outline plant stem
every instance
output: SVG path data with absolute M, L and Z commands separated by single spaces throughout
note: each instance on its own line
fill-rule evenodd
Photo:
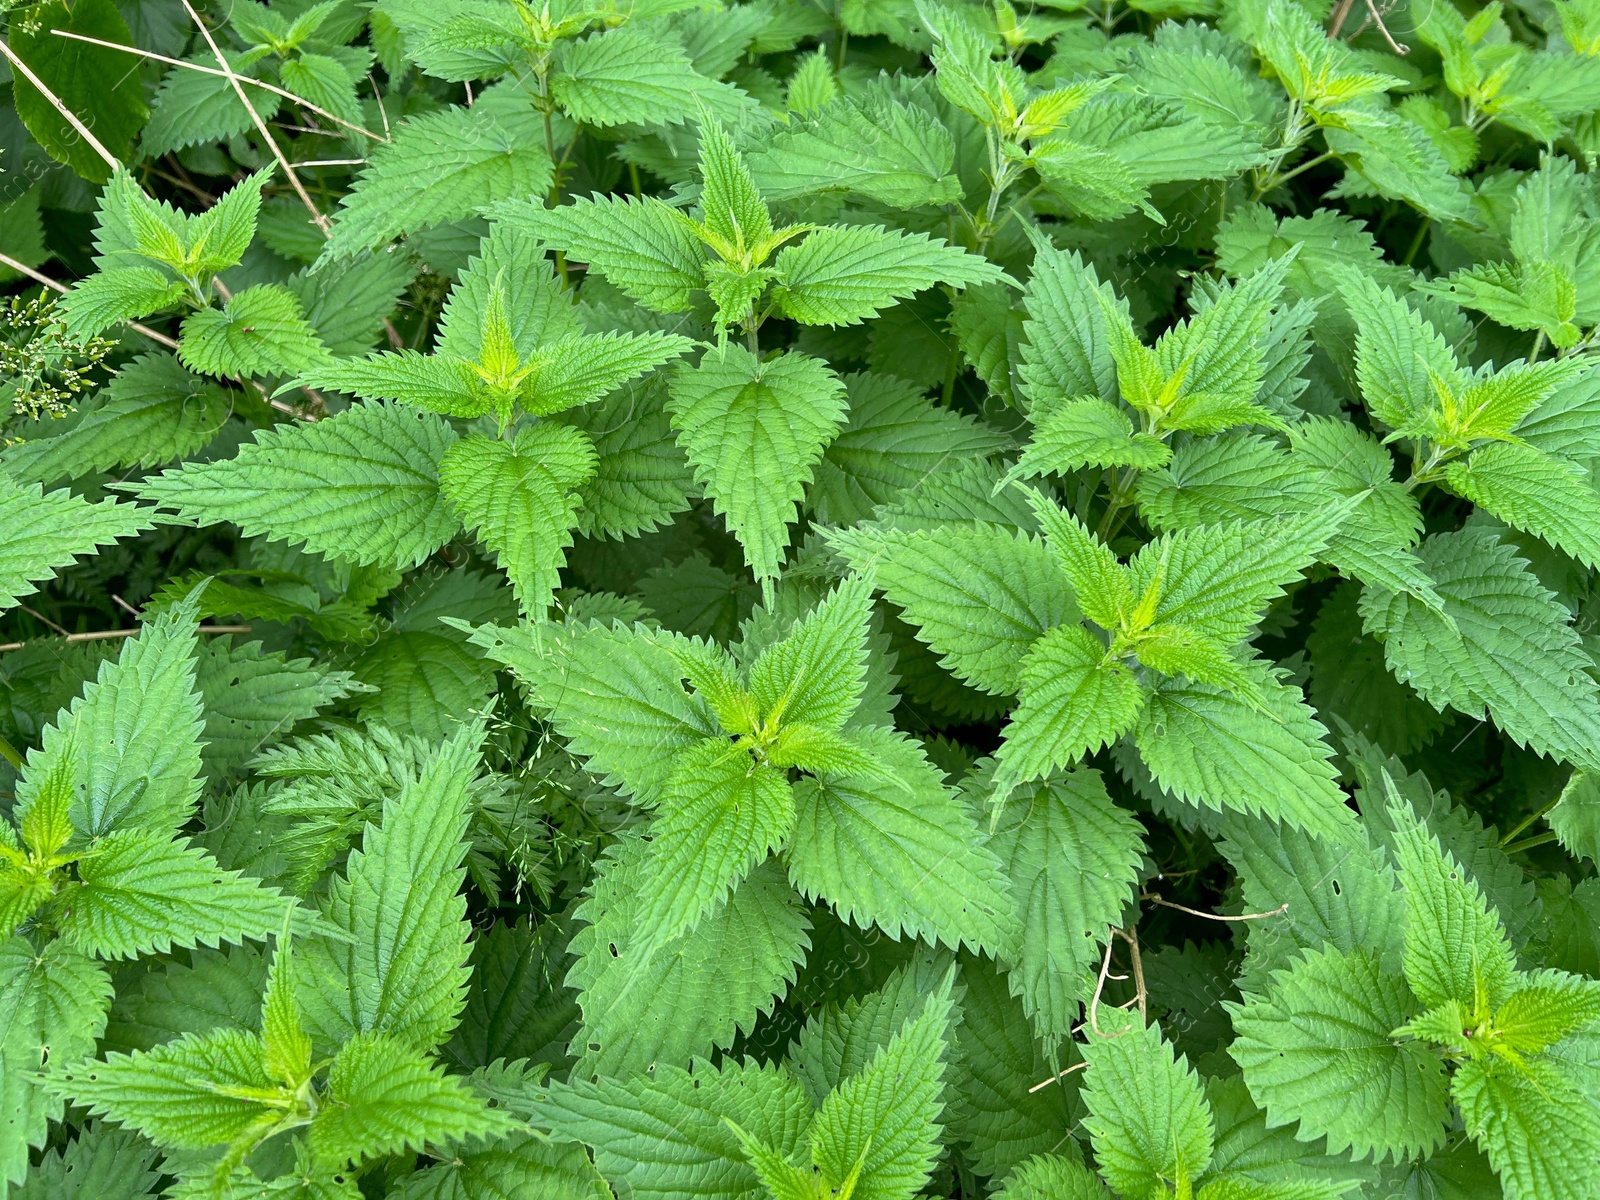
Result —
M 1499 846 L 1503 849 L 1513 842 L 1515 838 L 1531 825 L 1549 813 L 1562 799 L 1562 793 L 1558 793 L 1556 797 L 1542 806 L 1536 811 L 1526 817 L 1505 834 L 1500 840 Z
M 1096 530 L 1097 536 L 1103 541 L 1109 541 L 1120 528 L 1123 522 L 1121 515 L 1131 502 L 1139 473 L 1138 468 L 1128 466 L 1117 478 L 1108 495 L 1107 508 Z
M 1526 839 L 1521 842 L 1505 847 L 1505 854 L 1514 854 L 1546 844 L 1557 840 L 1557 835 L 1553 832 L 1546 832 Z
M 1431 228 L 1431 218 L 1424 218 L 1402 261 L 1403 265 L 1410 266 L 1413 262 Z
M 1279 186 L 1307 171 L 1334 157 L 1331 150 L 1306 161 L 1290 171 L 1278 176 L 1273 186 Z

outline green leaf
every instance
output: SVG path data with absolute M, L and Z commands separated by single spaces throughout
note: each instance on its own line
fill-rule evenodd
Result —
M 296 983 L 292 955 L 292 941 L 286 928 L 280 933 L 269 970 L 261 1011 L 263 1065 L 267 1073 L 285 1087 L 294 1088 L 310 1078 L 313 1071 L 311 1040 L 303 1029 L 296 994 Z
M 260 1037 L 240 1030 L 218 1030 L 205 1034 L 190 1034 L 149 1051 L 132 1055 L 110 1054 L 103 1063 L 92 1059 L 64 1069 L 49 1082 L 51 1089 L 93 1112 L 135 1128 L 159 1146 L 182 1149 L 200 1149 L 232 1141 L 258 1123 L 264 1110 L 259 1101 L 237 1093 L 272 1090 L 273 1083 L 263 1070 Z
M 1573 320 L 1577 305 L 1576 284 L 1568 270 L 1556 262 L 1536 260 L 1518 264 L 1488 263 L 1461 270 L 1425 287 L 1427 292 L 1481 312 L 1501 324 L 1518 330 L 1541 331 L 1557 348 L 1570 348 L 1583 334 Z
M 1318 835 L 1340 839 L 1351 829 L 1354 817 L 1337 782 L 1331 749 L 1323 739 L 1326 732 L 1294 685 L 1283 682 L 1278 671 L 1254 661 L 1242 668 L 1252 685 L 1247 698 L 1211 684 L 1170 680 L 1158 684 L 1149 696 L 1133 736 L 1141 757 L 1162 789 L 1188 803 L 1267 816 Z
M 1027 499 L 1037 518 L 1051 553 L 1071 587 L 1079 607 L 1089 619 L 1109 631 L 1118 630 L 1135 605 L 1129 574 L 1108 546 L 1092 533 L 1073 515 L 1029 489 Z
M 469 361 L 438 355 L 423 355 L 411 350 L 374 353 L 363 359 L 330 360 L 313 366 L 294 381 L 300 385 L 343 392 L 370 400 L 389 400 L 452 416 L 480 416 L 490 410 L 490 398 Z
M 1008 1177 L 1002 1190 L 996 1194 L 996 1200 L 1103 1200 L 1107 1194 L 1098 1177 L 1083 1165 L 1066 1158 L 1049 1155 L 1038 1155 L 1028 1160 Z
M 156 268 L 145 265 L 104 270 L 75 286 L 61 302 L 60 309 L 64 326 L 69 335 L 81 339 L 95 335 L 118 323 L 142 317 L 178 304 L 189 294 L 184 284 L 173 282 Z
M 1098 961 L 1107 929 L 1118 924 L 1131 896 L 1144 851 L 1143 829 L 1133 815 L 1113 803 L 1097 770 L 1082 766 L 1013 792 L 988 842 L 1005 869 L 1022 931 L 1013 955 L 1009 982 L 1036 1028 L 1045 1036 L 1068 1037 L 1079 1019 L 1085 973 Z M 981 775 L 968 787 L 981 788 Z
M 1164 535 L 1143 547 L 1128 564 L 1134 595 L 1142 596 L 1153 587 L 1158 593 L 1150 625 L 1172 624 L 1190 627 L 1230 646 L 1242 641 L 1270 603 L 1314 561 L 1354 507 L 1347 501 L 1325 505 L 1304 516 L 1261 522 L 1242 522 L 1214 525 Z
M 203 277 L 239 264 L 255 236 L 261 201 L 261 189 L 268 181 L 271 171 L 259 171 L 233 186 L 208 209 L 192 218 L 189 225 L 186 260 L 193 264 L 195 274 Z
M 24 938 L 12 937 L 0 943 L 0 1041 L 9 1056 L 14 1050 L 32 1058 L 31 1069 L 73 1061 L 92 1053 L 97 1040 L 105 1028 L 108 1008 L 112 998 L 112 982 L 105 968 L 58 939 L 47 942 L 42 950 L 35 950 Z
M 815 470 L 815 481 L 807 495 L 807 505 L 819 521 L 843 526 L 869 518 L 875 506 L 889 502 L 943 466 L 962 459 L 990 454 L 1007 447 L 1009 440 L 964 414 L 928 403 L 917 386 L 887 375 L 861 373 L 844 376 L 850 411 L 847 423 L 830 445 Z
M 1080 625 L 1070 624 L 1053 627 L 1028 651 L 1020 670 L 1021 700 L 1008 725 L 996 757 L 994 805 L 999 808 L 1018 784 L 1041 778 L 1115 741 L 1134 726 L 1147 701 L 1146 692 L 1126 665 L 1108 656 L 1106 646 Z
M 482 722 L 473 722 L 437 749 L 394 798 L 384 800 L 382 826 L 366 828 L 361 849 L 351 852 L 344 877 L 333 882 L 323 909 L 328 922 L 351 937 L 348 943 L 326 938 L 309 942 L 305 952 L 305 973 L 318 981 L 315 990 L 302 996 L 310 1032 L 333 1042 L 372 1033 L 424 1053 L 447 1041 L 463 1006 L 468 979 L 468 925 L 462 888 L 469 798 L 483 732 Z
M 643 842 L 631 838 L 602 867 L 577 915 L 587 926 L 575 935 L 571 947 L 578 960 L 567 979 L 579 992 L 585 1021 L 573 1045 L 581 1054 L 577 1074 L 629 1075 L 653 1066 L 684 1065 L 715 1047 L 729 1047 L 739 1031 L 749 1031 L 761 1013 L 768 1013 L 795 977 L 796 965 L 809 945 L 807 916 L 776 863 L 770 861 L 755 868 L 735 890 L 725 905 L 704 917 L 693 931 L 645 956 L 633 943 L 643 874 Z
M 122 830 L 96 840 L 78 863 L 78 883 L 70 892 L 70 905 L 60 923 L 62 937 L 86 953 L 105 958 L 128 958 L 185 947 L 263 938 L 279 929 L 292 902 L 247 876 L 221 869 L 210 855 L 185 841 L 146 831 Z
M 24 939 L 15 936 L 0 943 L 0 1079 L 0 1099 L 6 1104 L 7 1122 L 4 1138 L 0 1138 L 0 1171 L 14 1183 L 28 1168 L 29 1146 L 44 1146 L 51 1122 L 61 1117 L 61 1101 L 41 1086 L 38 1071 L 90 1055 L 106 1024 L 106 1010 L 112 998 L 112 983 L 106 969 L 57 938 L 38 951 Z
M 942 989 L 955 957 L 947 951 L 923 944 L 911 948 L 909 957 L 895 956 L 901 964 L 889 972 L 878 989 L 840 1001 L 832 1000 L 811 1015 L 788 1051 L 787 1067 L 798 1080 L 816 1105 L 846 1080 L 860 1073 L 906 1024 L 924 1013 L 929 996 Z M 816 948 L 824 954 L 841 946 L 837 939 L 845 927 L 834 924 L 828 943 Z M 885 972 L 871 972 L 874 981 Z M 959 1057 L 952 1054 L 952 1065 Z
M 93 554 L 94 549 L 150 528 L 145 510 L 108 500 L 91 505 L 66 491 L 46 493 L 36 484 L 18 483 L 0 474 L 0 523 L 6 531 L 5 546 L 0 547 L 0 608 L 9 608 L 38 590 L 38 584 L 74 561 L 81 554 Z
M 1077 252 L 1064 252 L 1037 238 L 1033 272 L 1024 291 L 1024 305 L 1028 313 L 1020 372 L 1026 395 L 1035 405 L 1092 395 L 1108 401 L 1117 396 L 1117 380 L 1107 329 L 1106 304 L 1114 309 L 1122 303 Z
M 1296 1186 L 1314 1189 L 1300 1200 L 1333 1200 L 1322 1188 L 1340 1195 L 1373 1175 L 1373 1168 L 1353 1163 L 1348 1155 L 1317 1151 L 1317 1147 L 1296 1141 L 1294 1125 L 1269 1127 L 1267 1114 L 1254 1103 L 1241 1074 L 1207 1079 L 1207 1097 L 1212 1109 L 1217 1133 L 1210 1173 L 1214 1178 L 1285 1187 L 1293 1200 Z
M 786 840 L 795 820 L 795 805 L 790 786 L 778 770 L 754 760 L 747 749 L 725 738 L 713 738 L 678 753 L 650 829 L 651 847 L 645 858 L 643 893 L 633 933 L 641 953 L 693 929 L 705 914 L 724 903 L 732 889 Z
M 1182 1190 L 1192 1186 L 1211 1161 L 1215 1126 L 1198 1076 L 1164 1039 L 1158 1026 L 1136 1020 L 1118 1033 L 1091 1037 L 1082 1052 L 1088 1065 L 1081 1094 L 1089 1115 L 1084 1119 L 1103 1175 L 1123 1196 L 1148 1197 L 1164 1194 L 1167 1184 Z
M 657 311 L 671 313 L 689 309 L 692 291 L 705 287 L 703 269 L 709 257 L 685 216 L 654 197 L 608 198 L 598 195 L 551 209 L 524 203 L 500 205 L 493 213 L 510 226 L 526 230 L 546 244 L 565 251 L 571 260 L 586 264 L 627 295 Z
M 905 234 L 869 225 L 825 226 L 809 234 L 802 243 L 785 248 L 776 258 L 777 288 L 774 299 L 780 311 L 805 325 L 851 325 L 873 316 L 896 301 L 941 282 L 958 287 L 995 282 L 1006 278 L 1001 270 L 984 259 L 924 234 Z
M 764 650 L 749 669 L 750 692 L 766 726 L 810 724 L 835 733 L 844 728 L 861 700 L 867 677 L 869 622 L 871 614 L 872 581 L 869 576 L 855 575 L 843 582 L 808 614 L 799 620 L 782 640 Z
M 494 223 L 452 288 L 441 317 L 434 351 L 441 356 L 483 363 L 491 310 L 497 307 L 504 334 L 520 360 L 536 356 L 540 347 L 584 332 L 572 295 L 564 290 L 552 263 L 528 232 L 503 221 Z
M 202 309 L 185 320 L 178 355 L 184 366 L 198 373 L 217 376 L 247 376 L 271 374 L 301 374 L 319 363 L 328 353 L 305 318 L 298 298 L 282 285 L 261 284 L 236 294 L 222 310 Z
M 168 70 L 152 100 L 150 119 L 140 137 L 141 150 L 157 155 L 219 139 L 227 139 L 255 128 L 251 110 L 265 122 L 275 118 L 283 101 L 277 94 L 252 86 L 242 88 L 251 108 L 247 109 L 225 77 L 196 71 L 189 67 L 175 66 Z M 265 50 L 234 52 L 224 49 L 224 56 L 232 71 L 243 79 L 255 79 L 262 73 Z M 197 51 L 182 61 L 214 71 L 218 69 L 215 55 L 203 43 Z M 173 53 L 181 51 L 181 43 L 171 48 Z M 121 71 L 126 69 L 126 62 L 119 64 Z
M 796 506 L 822 453 L 842 425 L 846 410 L 843 384 L 821 361 L 793 351 L 763 362 L 741 347 L 729 346 L 720 352 L 708 353 L 696 368 L 681 370 L 670 385 L 669 413 L 694 472 L 744 550 L 746 562 L 759 580 L 777 576 L 789 538 L 788 524 L 798 517 Z
M 770 1146 L 789 1153 L 801 1147 L 813 1108 L 802 1087 L 781 1065 L 728 1059 L 719 1068 L 699 1059 L 687 1070 L 667 1065 L 631 1079 L 604 1077 L 555 1085 L 532 1100 L 534 1119 L 564 1138 L 578 1140 L 594 1148 L 596 1165 L 609 1180 L 622 1181 L 641 1200 L 697 1200 L 701 1197 L 739 1197 L 755 1195 L 761 1184 L 729 1122 Z
M 1586 857 L 1600 863 L 1600 782 L 1588 771 L 1575 771 L 1566 782 L 1556 804 L 1546 816 L 1547 823 L 1565 849 L 1576 858 Z
M 685 352 L 692 345 L 687 338 L 659 333 L 637 334 L 614 333 L 597 336 L 567 338 L 544 349 L 519 401 L 527 411 L 542 414 L 555 413 L 593 401 Z
M 1073 1153 L 1077 1146 L 1062 1135 L 1075 1119 L 1078 1074 L 1058 1076 L 1060 1055 L 1047 1054 L 1024 1012 L 1022 1002 L 1009 994 L 1005 974 L 991 965 L 968 960 L 962 964 L 961 1021 L 954 1034 L 948 1090 L 961 1098 L 946 1114 L 946 1134 L 969 1146 L 974 1170 L 998 1180 L 1026 1170 L 1027 1156 L 1049 1152 Z
M 491 1137 L 513 1129 L 515 1121 L 502 1110 L 493 1109 L 460 1080 L 449 1076 L 401 1039 L 365 1031 L 344 1043 L 329 1068 L 327 1100 L 311 1123 L 307 1138 L 316 1155 L 329 1162 L 361 1161 L 435 1146 L 446 1147 L 473 1137 Z
M 173 962 L 143 973 L 137 981 L 124 986 L 114 1002 L 102 1043 L 107 1049 L 148 1050 L 189 1033 L 205 1033 L 215 1029 L 253 1029 L 259 1018 L 268 962 L 253 942 L 216 950 L 200 948 L 190 951 L 188 964 Z
M 123 366 L 102 394 L 104 403 L 88 411 L 67 433 L 20 442 L 0 454 L 0 462 L 18 482 L 46 484 L 122 467 L 152 467 L 186 457 L 205 447 L 220 433 L 232 410 L 231 393 L 184 370 L 170 353 L 142 355 Z
M 867 1200 L 910 1200 L 928 1180 L 937 1156 L 946 1035 L 951 1005 L 948 983 L 927 997 L 922 1013 L 906 1023 L 861 1072 L 848 1079 L 831 1092 L 817 1113 L 810 1134 L 813 1158 L 828 1186 L 836 1188 L 852 1177 L 856 1183 L 849 1195 Z
M 199 652 L 196 676 L 206 715 L 201 758 L 204 774 L 214 779 L 244 764 L 257 751 L 288 733 L 298 721 L 314 716 L 319 710 L 357 690 L 350 672 L 330 670 L 304 658 L 288 659 L 281 653 L 264 653 L 258 641 L 232 647 L 225 638 L 211 638 Z
M 629 123 L 647 125 L 676 125 L 697 115 L 700 96 L 716 86 L 697 72 L 678 44 L 651 34 L 643 28 L 624 27 L 596 34 L 565 46 L 550 84 L 553 96 L 572 119 L 583 124 L 603 127 Z
M 395 309 L 415 274 L 413 266 L 404 255 L 379 251 L 358 254 L 332 269 L 304 269 L 284 282 L 301 303 L 306 319 L 331 354 L 350 355 L 367 353 L 384 330 L 383 323 Z
M 546 625 L 530 631 L 482 627 L 472 638 L 491 658 L 510 667 L 528 688 L 532 702 L 549 717 L 573 754 L 586 758 L 588 769 L 606 784 L 647 804 L 655 803 L 670 774 L 672 753 L 719 734 L 718 727 L 706 702 L 682 689 L 683 671 L 670 650 L 674 639 L 639 628 L 609 628 L 598 625 Z
M 1488 709 L 1500 730 L 1517 743 L 1591 769 L 1600 769 L 1600 690 L 1588 674 L 1592 664 L 1569 622 L 1569 612 L 1542 585 L 1518 553 L 1490 528 L 1476 527 L 1428 538 L 1418 552 L 1444 601 L 1444 612 L 1436 614 L 1411 597 L 1368 587 L 1360 602 L 1365 627 L 1382 638 L 1390 670 L 1439 710 L 1449 706 L 1477 719 Z
M 1600 566 L 1600 523 L 1594 515 L 1600 508 L 1600 498 L 1583 467 L 1524 445 L 1506 442 L 1482 446 L 1465 459 L 1448 465 L 1445 476 L 1452 490 L 1513 527 L 1541 538 L 1590 567 Z
M 54 35 L 59 30 L 124 46 L 134 43 L 129 27 L 111 0 L 79 0 L 71 5 L 59 0 L 32 9 L 27 23 L 18 22 L 8 33 L 11 50 L 29 66 L 48 90 L 90 130 L 113 157 L 126 162 L 133 138 L 148 115 L 138 74 L 129 70 L 129 56 L 116 50 Z M 91 183 L 104 183 L 112 170 L 39 89 L 18 72 L 13 82 L 15 110 L 29 132 L 51 156 Z
M 234 522 L 245 532 L 304 546 L 310 551 L 360 563 L 408 566 L 419 564 L 452 534 L 457 526 L 438 488 L 437 464 L 457 436 L 442 419 L 381 404 L 365 404 L 316 423 L 262 431 L 232 459 L 189 464 L 143 481 L 138 494 L 200 523 Z
M 1269 1125 L 1298 1122 L 1297 1138 L 1308 1143 L 1327 1136 L 1330 1152 L 1399 1160 L 1427 1154 L 1443 1142 L 1448 1114 L 1445 1071 L 1439 1057 L 1415 1041 L 1396 1041 L 1392 1033 L 1419 1011 L 1401 977 L 1387 972 L 1365 950 L 1309 952 L 1284 971 L 1275 972 L 1268 993 L 1229 1007 L 1237 1034 L 1229 1052 L 1240 1065 L 1252 1096 L 1267 1111 Z
M 569 1144 L 553 1144 L 541 1135 L 514 1133 L 484 1144 L 475 1142 L 455 1150 L 449 1159 L 408 1175 L 398 1194 L 400 1200 L 499 1200 L 530 1194 L 555 1200 L 591 1200 L 604 1184 L 584 1148 Z
M 483 710 L 494 688 L 494 668 L 452 636 L 421 630 L 404 630 L 381 638 L 355 662 L 353 673 L 358 681 L 377 691 L 360 699 L 361 714 L 370 722 L 386 725 L 397 731 L 437 741 L 447 738 L 460 726 L 463 715 Z
M 1323 128 L 1330 151 L 1337 155 L 1352 172 L 1347 181 L 1357 175 L 1378 194 L 1407 202 L 1433 220 L 1449 222 L 1469 219 L 1471 194 L 1452 173 L 1444 156 L 1422 128 L 1398 113 L 1379 108 L 1341 108 L 1337 125 L 1330 123 Z
M 484 1067 L 499 1059 L 511 1061 L 521 1058 L 558 1065 L 566 1062 L 566 1043 L 576 1030 L 579 1013 L 574 992 L 562 986 L 561 977 L 570 961 L 566 953 L 567 932 L 560 921 L 499 922 L 473 940 L 471 961 L 472 981 L 465 1008 L 446 1055 L 465 1066 Z
M 1046 474 L 1065 475 L 1086 466 L 1100 467 L 1127 466 L 1149 470 L 1167 465 L 1172 453 L 1160 439 L 1144 431 L 1136 432 L 1128 415 L 1113 405 L 1093 396 L 1035 408 L 1033 437 L 1013 471 L 1018 478 L 1031 478 Z
M 1493 1025 L 1509 1047 L 1517 1053 L 1532 1053 L 1547 1049 L 1600 1018 L 1600 983 L 1584 977 L 1547 969 L 1532 975 L 1527 986 L 1519 987 L 1496 1012 Z
M 1469 1133 L 1484 1151 L 1499 1177 L 1508 1200 L 1575 1200 L 1591 1193 L 1600 1177 L 1591 1148 L 1600 1140 L 1600 1119 L 1590 1094 L 1554 1060 L 1539 1057 L 1521 1065 L 1492 1058 L 1463 1062 L 1452 1081 L 1451 1093 Z
M 439 464 L 439 488 L 450 506 L 468 528 L 476 531 L 508 574 L 524 612 L 537 619 L 545 614 L 571 542 L 578 500 L 575 490 L 592 476 L 596 463 L 593 447 L 581 431 L 558 425 L 541 424 L 520 429 L 513 442 L 472 433 L 452 444 Z
M 152 1168 L 157 1152 L 133 1132 L 98 1123 L 87 1127 L 73 1143 L 49 1152 L 13 1195 L 18 1200 L 145 1200 L 153 1194 L 159 1176 Z
M 596 455 L 595 475 L 577 489 L 581 504 L 577 516 L 577 529 L 588 537 L 621 539 L 649 532 L 668 522 L 673 515 L 688 508 L 697 486 L 682 449 L 676 443 L 665 408 L 666 388 L 664 377 L 657 375 L 638 383 L 624 385 L 593 405 L 561 414 L 555 419 L 581 430 L 590 440 Z
M 1339 839 L 1318 837 L 1284 824 L 1270 824 L 1241 814 L 1225 813 L 1219 823 L 1223 837 L 1217 846 L 1239 874 L 1245 911 L 1265 913 L 1286 903 L 1289 907 L 1276 917 L 1247 923 L 1248 954 L 1239 982 L 1246 991 L 1264 991 L 1271 968 L 1288 967 L 1299 950 L 1368 953 L 1390 972 L 1399 973 L 1405 911 L 1386 852 L 1369 844 L 1365 831 L 1351 828 Z
M 377 246 L 401 233 L 410 233 L 467 216 L 497 201 L 546 192 L 554 168 L 535 122 L 505 123 L 484 105 L 477 108 L 455 108 L 420 116 L 397 127 L 390 143 L 379 146 L 336 215 L 329 250 L 343 255 Z
M 1392 292 L 1362 274 L 1350 273 L 1341 280 L 1343 297 L 1357 326 L 1356 367 L 1360 390 L 1370 412 L 1395 432 L 1409 435 L 1421 429 L 1424 416 L 1434 408 L 1436 394 L 1431 380 L 1434 376 L 1457 388 L 1463 376 L 1452 350 L 1432 326 Z
M 902 98 L 891 80 L 877 79 L 780 130 L 765 145 L 753 148 L 746 158 L 763 195 L 774 202 L 834 189 L 852 192 L 898 209 L 948 203 L 961 198 L 962 188 L 954 173 L 955 148 L 951 135 L 924 101 L 927 89 L 919 88 L 915 98 Z
M 156 616 L 122 646 L 116 661 L 102 663 L 97 677 L 43 735 L 41 747 L 30 755 L 27 773 L 17 788 L 17 817 L 24 821 L 49 773 L 60 763 L 72 781 L 71 823 L 84 837 L 93 838 L 120 830 L 142 829 L 171 835 L 188 820 L 200 795 L 202 708 L 196 685 L 197 638 L 192 608 L 181 607 Z
M 1464 876 L 1458 863 L 1401 803 L 1391 781 L 1387 785 L 1394 836 L 1394 852 L 1406 903 L 1404 967 L 1407 982 L 1423 1004 L 1430 1007 L 1457 1000 L 1471 1013 L 1484 997 L 1490 1006 L 1498 1006 L 1508 998 L 1515 985 L 1516 957 L 1497 913 L 1488 906 L 1476 881 Z
M 896 783 L 846 772 L 800 779 L 794 786 L 797 819 L 787 854 L 791 879 L 806 896 L 826 898 L 844 916 L 864 926 L 870 922 L 897 938 L 903 931 L 951 946 L 996 951 L 1011 945 L 1017 923 L 1000 864 L 983 841 L 971 812 L 945 785 L 917 742 L 889 730 L 859 730 L 857 741 L 894 774 Z M 945 885 L 930 889 L 926 882 L 937 875 Z
M 1045 632 L 1077 616 L 1052 555 L 1041 540 L 990 524 L 974 524 L 860 537 L 853 531 L 828 540 L 858 570 L 872 570 L 879 586 L 951 672 L 980 690 L 993 695 L 1014 695 L 1025 656 Z

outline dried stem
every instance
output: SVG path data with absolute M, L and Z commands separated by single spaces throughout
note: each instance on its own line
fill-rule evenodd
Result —
M 6 41 L 0 39 L 0 50 L 14 67 L 47 99 L 58 112 L 85 140 L 98 154 L 114 172 L 121 169 L 122 163 L 107 150 L 82 121 L 46 86 L 23 60 L 11 49 Z
M 65 639 L 68 643 L 76 643 L 101 640 L 108 640 L 134 636 L 142 631 L 138 628 L 66 634 Z M 197 629 L 198 633 L 208 635 L 241 634 L 252 632 L 252 626 L 247 624 L 241 625 L 200 625 Z M 0 643 L 0 653 L 15 651 L 25 647 L 28 642 Z
M 1130 949 L 1132 971 L 1136 990 L 1136 999 L 1142 1022 L 1148 1023 L 1147 1000 L 1147 990 L 1142 968 L 1142 961 L 1136 926 L 1127 931 L 1115 928 L 1114 932 L 1124 940 Z
M 1374 0 L 1365 0 L 1370 20 L 1378 29 L 1392 50 L 1399 56 L 1406 56 L 1409 52 L 1409 47 L 1396 41 L 1391 34 L 1384 21 L 1382 13 Z
M 35 618 L 55 632 L 63 636 L 70 636 L 69 631 L 41 613 L 26 604 L 19 603 L 17 608 Z
M 1098 1006 L 1109 974 L 1114 943 L 1114 938 L 1108 935 L 1102 964 L 1094 991 L 1091 998 L 1088 1014 L 1090 1027 L 1097 1038 L 1106 1036 L 1099 1028 L 1097 1020 Z
M 189 0 L 182 0 L 183 6 L 201 33 L 230 83 L 237 97 L 244 106 L 258 131 L 267 143 L 275 159 L 284 170 L 294 190 L 325 237 L 331 236 L 331 227 L 304 187 L 293 167 L 272 135 L 265 122 L 246 97 L 238 75 L 234 72 L 209 31 Z
M 229 77 L 227 72 L 146 50 L 58 29 L 51 31 L 54 35 L 136 55 L 175 66 L 219 77 Z M 388 138 L 342 118 L 283 88 L 249 77 L 235 76 L 239 81 L 275 94 L 352 131 L 379 142 L 388 142 Z
M 1086 1061 L 1081 1061 L 1066 1068 L 1047 1079 L 1036 1084 L 1029 1088 L 1029 1094 L 1033 1094 L 1058 1081 L 1068 1075 L 1084 1068 L 1088 1065 Z
M 1198 917 L 1223 922 L 1236 922 L 1270 918 L 1281 915 L 1287 911 L 1290 902 L 1285 902 L 1276 909 L 1265 912 L 1231 915 L 1209 913 L 1167 900 L 1155 893 L 1146 893 L 1141 895 L 1140 899 Z
M 1327 35 L 1328 39 L 1337 39 L 1347 18 L 1354 4 L 1354 0 L 1339 0 L 1339 2 L 1331 15 Z

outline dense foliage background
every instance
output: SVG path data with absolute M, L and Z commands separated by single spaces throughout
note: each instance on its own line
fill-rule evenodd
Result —
M 1600 374 L 1589 370 L 1600 314 L 1600 2 L 1531 0 L 1468 11 L 1443 0 L 991 0 L 323 0 L 0 0 L 0 403 L 0 1191 L 30 1199 L 679 1197 L 1324 1200 L 1335 1197 L 1561 1200 L 1600 1196 L 1600 591 Z

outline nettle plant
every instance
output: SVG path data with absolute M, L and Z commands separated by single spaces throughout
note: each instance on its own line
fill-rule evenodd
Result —
M 27 1200 L 763 1200 L 1590 1200 L 1600 1193 L 1600 200 L 1600 4 L 1082 0 L 41 0 L 0 5 L 0 284 L 0 770 L 0 1192 Z

